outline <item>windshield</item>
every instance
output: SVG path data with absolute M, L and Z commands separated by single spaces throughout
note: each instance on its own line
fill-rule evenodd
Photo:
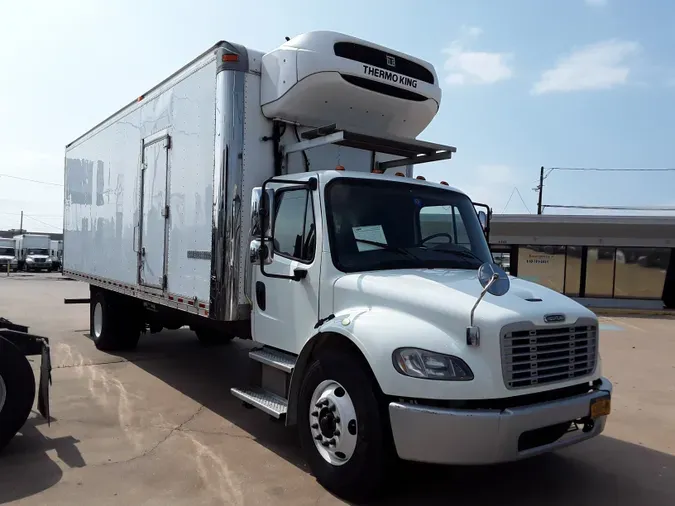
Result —
M 399 182 L 340 178 L 326 186 L 326 209 L 333 260 L 337 268 L 344 272 L 407 268 L 445 268 L 476 269 L 483 263 L 492 260 L 475 208 L 469 198 L 452 190 Z
M 44 255 L 48 256 L 49 254 L 48 249 L 30 248 L 28 248 L 26 254 L 29 255 Z
M 14 256 L 15 252 L 14 248 L 0 247 L 0 256 Z

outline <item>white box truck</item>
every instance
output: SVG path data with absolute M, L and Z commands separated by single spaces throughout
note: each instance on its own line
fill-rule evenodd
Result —
M 15 272 L 18 268 L 18 261 L 16 251 L 16 241 L 12 238 L 0 238 L 0 274 L 9 271 Z
M 254 378 L 231 391 L 238 399 L 296 428 L 310 468 L 323 485 L 346 498 L 379 491 L 393 458 L 442 464 L 484 464 L 521 459 L 583 441 L 602 433 L 609 410 L 612 385 L 601 373 L 598 319 L 591 311 L 561 294 L 529 282 L 509 277 L 493 262 L 486 238 L 490 219 L 461 190 L 413 176 L 414 165 L 450 158 L 456 148 L 415 139 L 437 114 L 442 93 L 434 66 L 418 58 L 343 34 L 322 31 L 303 34 L 266 53 L 222 41 L 66 147 L 64 274 L 90 284 L 91 338 L 100 350 L 135 347 L 142 332 L 189 325 L 204 343 L 224 342 L 236 336 L 258 343 L 249 355 Z
M 28 271 L 39 271 L 43 270 L 47 271 L 51 270 L 52 264 L 50 253 L 50 236 L 39 234 L 23 234 L 14 236 L 17 251 L 19 268 Z
M 50 248 L 51 270 L 60 270 L 62 265 L 63 249 L 63 240 L 50 240 Z

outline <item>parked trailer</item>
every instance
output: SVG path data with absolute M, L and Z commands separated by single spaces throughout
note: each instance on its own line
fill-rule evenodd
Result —
M 62 265 L 63 249 L 63 240 L 50 240 L 50 251 L 49 251 L 51 262 L 51 270 L 60 270 Z
M 33 406 L 36 393 L 36 383 L 32 368 L 26 356 L 41 356 L 41 372 L 37 390 L 38 396 L 38 409 L 41 415 L 50 423 L 49 394 L 49 387 L 51 383 L 51 363 L 49 343 L 48 338 L 33 335 L 28 333 L 28 327 L 14 324 L 0 316 L 0 451 L 4 448 L 26 422 Z
M 90 284 L 91 335 L 98 349 L 134 348 L 142 332 L 190 326 L 204 344 L 223 343 L 235 337 L 253 339 L 259 346 L 249 353 L 254 380 L 230 391 L 244 402 L 296 428 L 310 468 L 324 486 L 346 498 L 372 494 L 382 487 L 392 458 L 446 464 L 485 464 L 520 459 L 583 441 L 602 433 L 609 412 L 612 386 L 601 374 L 597 317 L 583 306 L 547 288 L 508 276 L 492 261 L 485 235 L 490 217 L 458 189 L 412 177 L 415 164 L 449 159 L 456 148 L 415 139 L 437 114 L 442 94 L 434 67 L 426 61 L 359 39 L 334 32 L 310 32 L 291 39 L 267 54 L 234 43 L 221 42 L 66 147 L 64 274 Z

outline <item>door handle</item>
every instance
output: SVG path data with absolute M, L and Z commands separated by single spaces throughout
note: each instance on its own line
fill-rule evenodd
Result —
M 292 278 L 296 281 L 300 281 L 306 278 L 307 276 L 308 271 L 305 269 L 299 268 L 295 268 L 293 272 L 294 278 Z

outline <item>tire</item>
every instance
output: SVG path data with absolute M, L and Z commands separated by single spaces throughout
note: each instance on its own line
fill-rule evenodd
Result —
M 378 399 L 378 387 L 357 358 L 344 352 L 332 351 L 330 355 L 324 354 L 310 364 L 300 387 L 298 409 L 298 426 L 300 442 L 307 462 L 313 474 L 326 489 L 347 500 L 360 501 L 372 498 L 382 490 L 385 477 L 395 459 L 388 436 L 390 432 L 385 422 Z M 312 404 L 314 397 L 329 381 L 334 382 L 339 386 L 333 391 L 338 398 L 351 400 L 356 423 L 341 419 L 351 411 L 339 406 L 332 412 L 339 413 L 340 438 L 346 437 L 341 433 L 346 430 L 353 434 L 352 426 L 356 428 L 356 444 L 348 460 L 340 465 L 331 464 L 321 453 L 314 439 L 319 437 L 318 431 L 323 435 L 324 410 L 330 410 L 330 405 L 319 408 Z M 340 450 L 351 451 L 347 440 L 339 439 Z M 347 392 L 339 396 L 340 386 Z M 338 460 L 347 454 L 337 455 L 337 445 L 335 449 Z
M 97 349 L 104 351 L 132 350 L 137 346 L 140 336 L 140 329 L 135 319 L 125 311 L 125 305 L 113 294 L 98 289 L 92 294 L 90 306 L 90 335 Z
M 35 397 L 36 386 L 34 374 L 30 364 L 16 346 L 4 339 L 0 338 L 0 450 L 2 450 L 21 428 L 26 421 L 31 411 Z
M 207 347 L 221 345 L 226 344 L 233 340 L 235 336 L 218 330 L 201 328 L 202 329 L 194 329 L 196 335 L 202 345 Z

